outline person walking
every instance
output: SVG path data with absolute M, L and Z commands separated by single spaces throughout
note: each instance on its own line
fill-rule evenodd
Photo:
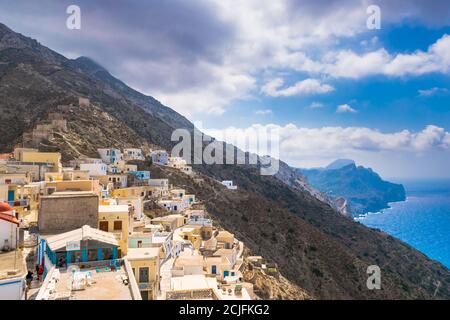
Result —
M 31 283 L 33 279 L 33 272 L 30 270 L 28 270 L 28 272 L 26 276 L 26 283 L 28 288 L 32 287 L 31 286 Z

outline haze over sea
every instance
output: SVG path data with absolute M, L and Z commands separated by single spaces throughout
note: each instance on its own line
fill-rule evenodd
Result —
M 450 269 L 450 180 L 422 180 L 420 181 L 396 181 L 404 184 L 407 194 L 407 200 L 403 202 L 390 203 L 391 207 L 376 213 L 371 213 L 354 219 L 372 228 L 377 228 L 384 231 L 389 234 L 402 240 L 425 254 L 429 257 L 442 263 Z

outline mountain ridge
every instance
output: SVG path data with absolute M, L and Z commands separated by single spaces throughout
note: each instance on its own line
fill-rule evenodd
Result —
M 389 207 L 389 203 L 406 200 L 406 192 L 403 185 L 389 182 L 384 180 L 374 171 L 370 168 L 366 168 L 362 166 L 357 166 L 353 160 L 344 160 L 340 159 L 333 162 L 324 168 L 304 169 L 297 169 L 306 176 L 307 180 L 311 185 L 332 198 L 345 198 L 349 203 L 350 210 L 353 215 L 357 215 L 364 214 L 368 212 L 376 212 Z

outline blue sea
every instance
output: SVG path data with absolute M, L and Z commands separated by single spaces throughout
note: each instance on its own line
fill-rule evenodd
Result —
M 354 219 L 370 227 L 380 229 L 397 238 L 402 240 L 425 254 L 429 257 L 440 262 L 450 268 L 450 180 L 437 180 L 433 181 L 395 181 L 402 183 L 405 187 L 407 195 L 407 201 L 401 202 L 391 203 L 389 208 L 376 213 L 370 213 Z

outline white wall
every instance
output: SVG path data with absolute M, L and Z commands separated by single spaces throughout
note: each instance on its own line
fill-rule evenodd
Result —
M 125 199 L 117 198 L 117 201 L 119 205 L 126 205 L 131 204 L 134 208 L 134 217 L 139 220 L 144 217 L 143 216 L 142 199 L 141 197 L 138 197 L 134 199 Z
M 16 243 L 18 239 L 16 239 L 17 235 L 17 225 L 3 220 L 0 220 L 0 250 L 2 249 L 5 244 L 5 240 L 8 240 L 8 244 L 10 248 L 16 248 Z
M 25 284 L 24 282 L 24 278 L 11 278 L 13 279 L 8 279 L 0 280 L 0 300 L 23 300 L 24 298 L 24 288 Z
M 106 165 L 102 163 L 83 163 L 81 164 L 80 165 L 80 170 L 82 170 L 89 171 L 89 175 L 92 176 L 99 176 L 106 175 L 107 171 L 107 165 Z

